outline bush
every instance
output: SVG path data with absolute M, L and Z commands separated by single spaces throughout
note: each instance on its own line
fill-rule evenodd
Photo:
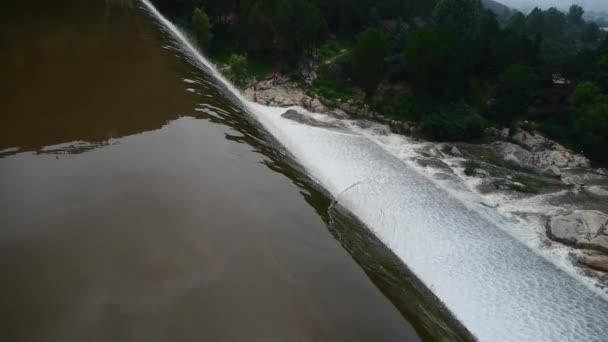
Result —
M 434 111 L 423 120 L 423 133 L 432 139 L 440 141 L 468 141 L 477 140 L 483 137 L 485 126 L 484 120 L 476 113 L 469 108 L 453 110 L 448 109 Z
M 245 84 L 248 74 L 248 67 L 247 58 L 244 56 L 236 54 L 232 54 L 228 60 L 228 66 L 230 67 L 229 76 L 230 80 L 234 83 L 239 86 L 243 86 Z

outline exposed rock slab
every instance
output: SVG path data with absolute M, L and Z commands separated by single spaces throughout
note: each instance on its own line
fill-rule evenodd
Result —
M 281 117 L 303 124 L 316 127 L 327 128 L 339 128 L 341 125 L 320 121 L 315 119 L 311 117 L 298 112 L 295 110 L 289 110 L 282 114 Z
M 608 215 L 598 211 L 588 211 L 578 210 L 567 214 L 555 216 L 549 219 L 547 226 L 547 234 L 552 239 L 577 248 L 589 249 L 608 253 Z
M 576 257 L 577 262 L 581 264 L 592 268 L 601 271 L 608 272 L 608 255 L 596 252 L 597 251 L 586 251 Z

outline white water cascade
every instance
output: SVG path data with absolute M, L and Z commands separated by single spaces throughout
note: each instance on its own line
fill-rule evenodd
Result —
M 480 341 L 608 341 L 608 301 L 604 298 L 509 235 L 500 226 L 510 224 L 493 209 L 468 206 L 447 190 L 392 155 L 379 145 L 354 129 L 332 130 L 304 125 L 280 117 L 286 109 L 266 107 L 246 100 L 188 40 L 185 36 L 147 0 L 141 0 L 150 13 L 168 30 L 188 54 L 217 79 L 231 95 L 237 98 L 254 118 L 288 150 L 313 178 L 346 208 L 355 215 L 407 265 L 410 269 L 445 305 L 460 322 Z

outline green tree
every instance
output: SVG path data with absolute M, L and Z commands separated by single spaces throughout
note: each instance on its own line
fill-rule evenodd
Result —
M 452 30 L 445 28 L 428 28 L 417 31 L 410 35 L 406 44 L 404 56 L 404 61 L 407 74 L 415 92 L 420 96 L 430 99 L 435 99 L 439 101 L 448 101 L 460 99 L 469 95 L 470 89 L 470 79 L 472 70 L 471 59 L 468 53 L 467 44 L 463 43 L 461 36 Z
M 243 86 L 246 81 L 248 73 L 248 64 L 246 56 L 236 54 L 232 54 L 229 58 L 228 63 L 227 63 L 230 69 L 229 74 L 229 79 L 234 83 L 239 86 Z
M 574 107 L 578 109 L 588 106 L 600 101 L 602 99 L 602 95 L 600 89 L 596 85 L 589 81 L 585 81 L 578 84 L 573 93 L 570 100 Z
M 350 56 L 352 71 L 352 79 L 355 84 L 366 92 L 368 96 L 374 93 L 379 84 L 385 76 L 385 61 L 388 51 L 386 39 L 382 33 L 376 29 L 370 28 L 363 32 L 360 36 L 357 43 L 353 49 Z
M 445 106 L 435 110 L 423 119 L 423 133 L 428 137 L 435 140 L 444 141 L 468 141 L 480 139 L 483 135 L 485 127 L 484 120 L 471 108 L 467 106 Z
M 560 11 L 553 7 L 545 11 L 543 15 L 543 27 L 542 32 L 544 36 L 553 39 L 557 39 L 561 37 L 563 33 L 566 26 L 566 16 Z
M 248 51 L 255 54 L 259 54 L 270 51 L 274 48 L 275 34 L 273 19 L 272 15 L 268 15 L 272 8 L 262 1 L 250 0 L 241 2 L 240 19 L 239 27 L 241 31 L 241 42 Z
M 496 91 L 495 107 L 496 115 L 495 119 L 500 123 L 504 125 L 509 125 L 515 120 L 526 115 L 533 95 L 532 77 L 527 67 L 517 64 L 508 66 L 499 78 Z
M 467 37 L 475 37 L 479 33 L 481 20 L 482 8 L 480 0 L 440 0 L 434 9 L 432 17 L 436 25 L 441 26 L 445 26 L 456 30 Z
M 516 33 L 520 35 L 525 35 L 526 33 L 526 16 L 522 13 L 518 11 L 514 14 L 509 19 L 506 25 L 507 29 L 509 29 L 511 32 Z
M 319 45 L 326 39 L 328 32 L 326 23 L 317 7 L 309 0 L 282 0 L 277 11 L 276 27 L 280 42 L 288 51 L 295 54 L 306 51 Z
M 210 45 L 213 35 L 211 29 L 211 24 L 209 18 L 204 10 L 200 8 L 196 8 L 193 13 L 191 21 L 193 31 L 197 41 L 202 49 L 208 49 Z
M 593 43 L 598 41 L 601 36 L 601 31 L 599 27 L 596 23 L 590 23 L 586 25 L 585 26 L 583 30 L 581 39 L 585 42 L 588 43 Z
M 567 16 L 567 21 L 569 25 L 578 26 L 583 24 L 584 22 L 583 16 L 584 12 L 583 8 L 577 5 L 572 5 L 569 9 Z
M 574 123 L 574 127 L 576 142 L 589 156 L 604 160 L 608 160 L 608 156 L 605 152 L 608 147 L 608 137 L 606 133 L 608 130 L 608 97 L 601 93 L 600 89 L 594 84 L 590 82 L 581 82 L 575 89 L 571 98 L 572 107 L 572 118 Z
M 540 8 L 536 7 L 528 15 L 526 19 L 526 30 L 527 34 L 532 35 L 540 35 L 543 33 L 544 23 L 544 12 Z

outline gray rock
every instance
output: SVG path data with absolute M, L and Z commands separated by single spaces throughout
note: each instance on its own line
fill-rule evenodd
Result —
M 338 119 L 345 119 L 349 118 L 349 115 L 341 109 L 337 108 L 329 113 L 329 115 Z
M 592 268 L 606 272 L 608 272 L 608 255 L 594 251 L 586 251 L 577 256 L 577 262 L 583 265 L 588 266 Z
M 453 155 L 458 157 L 462 157 L 463 155 L 461 151 L 455 146 L 451 148 L 450 153 Z
M 562 174 L 561 170 L 557 167 L 557 166 L 554 165 L 550 166 L 544 170 L 543 169 L 543 174 L 547 176 L 557 178 L 561 178 Z
M 310 103 L 310 110 L 311 108 L 313 112 L 322 113 L 326 112 L 326 109 L 324 105 L 317 99 L 313 99 Z
M 316 127 L 334 128 L 338 126 L 330 123 L 328 123 L 319 121 L 313 118 L 298 112 L 294 110 L 289 110 L 284 113 L 281 117 L 303 124 Z
M 512 159 L 513 162 L 515 162 L 514 166 L 521 166 L 528 163 L 529 161 L 533 159 L 532 153 L 520 146 L 509 142 L 500 142 L 494 144 L 494 149 L 496 153 L 500 156 L 508 163 L 506 159 Z M 517 160 L 516 162 L 513 158 L 514 156 Z
M 608 215 L 598 211 L 591 211 L 577 210 L 567 214 L 555 216 L 549 219 L 547 225 L 547 235 L 552 239 L 574 247 L 594 250 L 608 253 L 608 233 L 607 229 L 608 221 Z
M 438 158 L 415 158 L 414 161 L 421 166 L 431 168 L 442 170 L 446 172 L 452 173 L 453 172 L 450 166 Z
M 597 186 L 589 186 L 583 188 L 585 192 L 586 192 L 592 196 L 597 198 L 604 199 L 608 199 L 608 189 L 607 187 Z
M 351 113 L 353 109 L 352 110 L 352 106 L 348 103 L 342 103 L 340 107 L 343 111 L 347 113 Z
M 504 162 L 511 166 L 520 167 L 522 166 L 522 162 L 515 156 L 516 155 L 512 153 L 507 155 L 503 157 Z

